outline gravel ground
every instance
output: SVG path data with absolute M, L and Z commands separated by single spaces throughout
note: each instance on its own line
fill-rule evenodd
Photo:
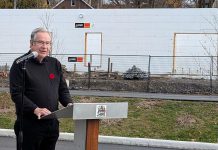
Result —
M 158 78 L 152 78 L 149 80 L 124 80 L 120 78 L 116 79 L 108 79 L 110 80 L 102 79 L 92 79 L 91 78 L 90 83 L 88 79 L 70 79 L 70 81 L 69 88 L 75 90 L 92 89 L 90 90 L 112 91 L 121 91 L 142 92 L 159 93 L 180 94 L 206 94 L 204 95 L 218 94 L 218 80 L 212 80 L 212 81 L 204 79 L 196 79 L 174 78 L 167 78 L 160 77 Z M 9 79 L 7 78 L 0 78 L 0 87 L 9 87 Z
M 218 85 L 216 80 L 213 80 L 211 85 L 210 80 L 200 79 L 192 79 L 172 78 L 153 78 L 149 80 L 107 80 L 91 79 L 90 82 L 90 89 L 94 90 L 111 91 L 123 91 L 140 92 L 161 93 L 182 94 L 206 94 L 204 95 L 217 94 L 218 92 Z M 71 80 L 70 83 L 70 88 L 73 89 L 88 89 L 88 79 L 78 79 L 76 80 Z

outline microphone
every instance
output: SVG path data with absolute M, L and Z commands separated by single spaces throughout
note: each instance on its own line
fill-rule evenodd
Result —
M 18 64 L 23 61 L 27 60 L 31 58 L 36 58 L 38 55 L 39 54 L 35 51 L 31 52 L 31 53 L 20 58 L 16 60 L 17 65 Z

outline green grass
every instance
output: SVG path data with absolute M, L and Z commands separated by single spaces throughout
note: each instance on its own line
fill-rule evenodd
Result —
M 194 141 L 207 142 L 216 143 L 218 138 L 218 103 L 212 102 L 201 102 L 181 101 L 159 100 L 154 100 L 134 98 L 100 97 L 84 97 L 74 97 L 76 100 L 76 102 L 128 102 L 129 106 L 128 117 L 127 119 L 123 119 L 103 120 L 100 123 L 100 134 L 103 135 L 114 136 L 137 137 L 144 138 L 167 139 L 175 140 Z M 0 112 L 0 128 L 13 128 L 13 124 L 15 119 L 14 110 L 14 105 L 11 101 L 7 93 L 0 93 L 0 108 L 5 110 L 9 109 L 11 111 Z M 60 119 L 60 130 L 63 132 L 74 132 L 74 122 L 70 119 Z M 7 109 L 5 104 L 9 105 Z

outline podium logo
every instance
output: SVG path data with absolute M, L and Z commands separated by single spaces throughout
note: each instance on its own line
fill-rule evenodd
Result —
M 106 117 L 106 112 L 107 108 L 106 105 L 96 105 L 96 117 L 99 118 Z

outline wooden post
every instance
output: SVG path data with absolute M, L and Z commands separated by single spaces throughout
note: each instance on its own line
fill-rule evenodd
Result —
M 110 73 L 112 73 L 113 63 L 111 63 L 110 68 Z
M 110 76 L 110 58 L 108 58 L 108 67 L 107 78 L 111 77 Z
M 173 60 L 172 73 L 173 75 L 175 72 L 175 64 L 176 62 L 175 60 L 176 56 L 175 58 L 176 54 L 176 37 L 177 33 L 174 33 L 173 42 Z
M 90 89 L 90 84 L 91 80 L 90 82 L 91 78 L 91 63 L 89 61 L 88 66 L 88 89 Z
M 99 127 L 99 119 L 89 119 L 91 120 L 87 120 L 86 135 L 86 150 L 98 150 L 98 143 Z

